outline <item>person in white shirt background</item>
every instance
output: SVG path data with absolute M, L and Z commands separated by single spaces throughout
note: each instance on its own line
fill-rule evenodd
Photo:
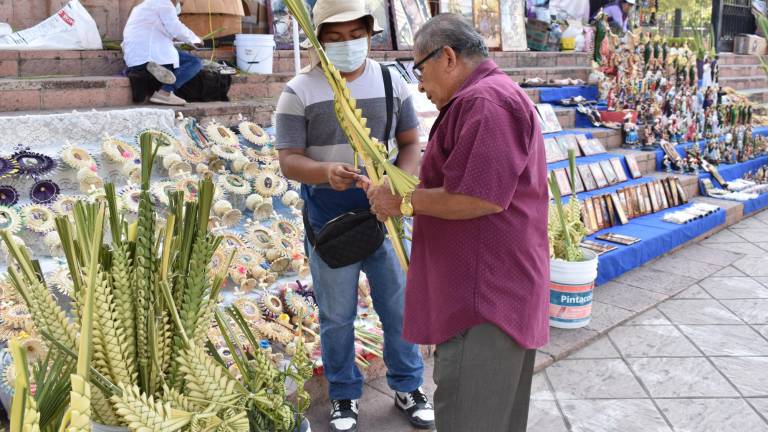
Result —
M 145 0 L 132 10 L 124 30 L 122 47 L 124 54 L 124 60 L 130 71 L 146 70 L 164 85 L 150 97 L 150 102 L 165 105 L 185 105 L 187 101 L 175 95 L 174 91 L 180 88 L 199 73 L 202 67 L 201 60 L 190 54 L 176 49 L 173 42 L 177 41 L 197 46 L 202 45 L 202 40 L 178 19 L 184 0 L 174 3 L 170 0 Z

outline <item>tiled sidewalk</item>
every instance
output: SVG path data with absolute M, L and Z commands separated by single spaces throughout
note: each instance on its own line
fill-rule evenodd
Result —
M 595 319 L 589 328 L 573 331 L 553 331 L 553 342 L 541 352 L 543 360 L 550 352 L 556 361 L 567 353 L 562 347 L 573 346 L 573 339 L 584 340 L 610 329 L 607 334 L 535 375 L 528 430 L 534 432 L 768 432 L 768 211 L 741 222 L 697 244 L 689 246 L 596 289 Z M 413 431 L 393 406 L 391 394 L 383 378 L 367 385 L 361 408 L 360 431 Z M 327 431 L 327 404 L 318 404 L 308 412 L 314 431 Z M 432 392 L 431 364 L 428 360 L 425 375 L 426 389 Z

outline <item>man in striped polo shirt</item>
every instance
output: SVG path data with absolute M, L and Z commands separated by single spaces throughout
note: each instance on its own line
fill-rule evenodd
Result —
M 387 382 L 395 392 L 395 405 L 403 411 L 414 426 L 428 429 L 434 426 L 434 412 L 421 387 L 423 379 L 423 362 L 417 345 L 404 341 L 402 335 L 405 277 L 390 243 L 387 239 L 380 248 L 366 258 L 347 266 L 332 269 L 313 248 L 309 252 L 311 273 L 319 308 L 324 372 L 329 384 L 329 395 L 332 403 L 330 431 L 357 431 L 358 401 L 361 397 L 364 380 L 355 363 L 355 321 L 358 301 L 358 282 L 361 271 L 365 272 L 369 280 L 374 307 L 384 327 L 384 359 L 388 369 Z M 361 173 L 351 147 L 334 114 L 333 93 L 320 67 L 311 63 L 310 68 L 290 81 L 279 99 L 276 118 L 277 140 L 281 169 L 285 176 L 302 183 L 302 197 L 305 201 L 308 225 L 306 229 L 318 233 L 326 223 L 350 211 L 371 208 L 365 192 L 355 186 L 357 175 Z M 411 173 L 417 173 L 420 153 L 417 128 L 418 122 L 406 83 L 398 74 L 390 74 L 391 86 L 385 86 L 385 73 L 380 64 L 367 58 L 371 36 L 381 31 L 362 0 L 318 0 L 313 10 L 316 31 L 330 60 L 346 80 L 352 96 L 362 110 L 373 137 L 398 149 L 397 166 Z M 386 89 L 390 87 L 392 116 L 388 115 Z

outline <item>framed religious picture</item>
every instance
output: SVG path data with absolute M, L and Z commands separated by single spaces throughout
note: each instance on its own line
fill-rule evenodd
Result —
M 584 184 L 586 191 L 590 191 L 594 190 L 598 188 L 596 181 L 592 175 L 589 165 L 578 165 L 577 169 Z
M 575 188 L 575 193 L 580 193 L 585 191 L 585 187 L 583 183 L 579 174 L 575 172 L 573 177 Z M 571 177 L 571 173 L 570 168 L 565 168 L 568 176 L 569 181 L 570 183 Z
M 588 249 L 594 252 L 599 256 L 603 254 L 617 249 L 617 247 L 615 246 L 590 240 L 583 240 L 580 244 L 581 247 Z
M 644 185 L 648 190 L 652 210 L 654 213 L 660 211 L 661 208 L 658 202 L 656 188 L 655 190 L 655 185 L 651 182 Z
M 581 156 L 581 152 L 577 141 L 574 135 L 564 135 L 556 138 L 559 145 L 561 149 L 566 150 L 563 152 L 567 155 L 569 150 L 574 150 L 575 154 L 575 158 Z
M 621 201 L 617 192 L 613 192 L 611 195 L 611 198 L 613 205 L 615 211 L 619 222 L 623 225 L 629 222 L 624 206 Z
M 559 188 L 562 196 L 566 196 L 571 194 L 571 189 L 567 174 L 565 168 L 554 169 L 553 172 L 555 175 L 557 182 Z
M 597 237 L 598 239 L 618 244 L 628 246 L 640 242 L 641 240 L 640 238 L 614 233 L 609 232 L 601 235 Z
M 631 209 L 627 201 L 626 192 L 625 194 L 625 189 L 619 189 L 616 193 L 620 202 L 621 206 L 624 210 L 626 216 L 628 220 L 632 218 Z
M 599 162 L 599 164 L 602 169 L 607 181 L 609 185 L 613 185 L 619 183 L 618 177 L 615 172 L 612 165 L 609 160 L 604 160 Z
M 504 51 L 527 51 L 526 22 L 525 12 L 526 4 L 523 0 L 500 0 L 501 28 L 501 46 Z
M 546 163 L 551 163 L 561 161 L 567 158 L 567 155 L 563 153 L 555 138 L 546 138 L 544 141 L 545 146 L 546 158 Z
M 601 195 L 599 198 L 600 205 L 601 207 L 604 224 L 604 228 L 610 227 L 612 226 L 606 198 L 608 197 L 605 195 Z
M 439 9 L 440 13 L 451 13 L 462 16 L 468 23 L 473 23 L 473 0 L 440 0 L 439 5 Z
M 581 214 L 582 221 L 587 233 L 591 233 L 591 226 L 589 218 L 589 214 L 586 203 L 582 203 L 580 210 Z
M 633 209 L 636 217 L 644 215 L 644 207 L 642 197 L 638 194 L 638 190 L 635 186 L 628 189 L 631 193 L 631 197 Z
M 622 183 L 628 180 L 623 164 L 621 163 L 621 159 L 617 158 L 613 158 L 609 160 L 617 176 L 619 182 Z
M 630 174 L 633 179 L 636 179 L 642 177 L 642 174 L 639 168 L 637 161 L 633 155 L 628 155 L 624 158 L 626 158 L 627 165 L 630 171 Z
M 688 203 L 687 195 L 683 187 L 679 178 L 675 177 L 674 179 L 674 183 L 677 190 L 681 205 L 684 204 Z
M 391 0 L 391 14 L 393 18 L 393 26 L 394 32 L 393 37 L 395 44 L 394 50 L 410 50 L 413 48 L 414 36 L 406 11 L 401 0 Z
M 371 42 L 371 49 L 389 51 L 393 50 L 392 26 L 390 24 L 390 7 L 389 0 L 366 0 L 367 7 L 376 20 L 379 26 L 383 31 L 379 34 L 372 37 Z
M 288 50 L 293 49 L 293 18 L 290 14 L 284 0 L 270 0 L 271 13 L 269 13 L 271 29 L 275 39 L 276 49 L 281 50 Z M 307 10 L 311 12 L 317 0 L 304 0 Z M 301 28 L 299 28 L 299 36 L 300 42 L 305 40 L 306 36 Z
M 662 210 L 669 208 L 669 204 L 666 198 L 666 194 L 664 193 L 664 189 L 662 184 L 660 181 L 656 181 L 654 182 L 658 197 L 660 205 Z
M 477 30 L 484 38 L 489 49 L 496 49 L 501 47 L 501 38 L 502 34 L 501 27 L 501 18 L 500 1 L 509 2 L 508 0 L 474 0 L 473 5 L 474 25 Z
M 646 214 L 650 214 L 654 212 L 651 201 L 650 195 L 650 191 L 647 186 L 648 186 L 646 182 L 646 184 L 639 185 L 643 195 L 643 197 L 645 202 Z
M 676 189 L 672 187 L 671 182 L 670 184 L 669 177 L 661 180 L 667 192 L 668 200 L 670 203 L 670 207 L 678 207 L 679 203 L 677 198 Z
M 673 162 L 676 164 L 682 163 L 682 159 L 676 148 L 676 147 L 673 143 L 666 141 L 661 143 L 661 147 L 664 152 L 669 158 Z
M 597 213 L 596 215 L 594 204 L 592 200 L 593 199 L 585 199 L 584 203 L 588 210 L 590 222 L 590 227 L 591 227 L 590 231 L 593 233 L 599 230 L 599 226 L 597 218 Z
M 599 163 L 593 163 L 589 164 L 590 170 L 596 182 L 598 188 L 603 188 L 608 186 L 608 182 L 601 168 Z
M 575 138 L 580 150 L 581 150 L 581 154 L 585 156 L 588 155 L 584 152 L 585 146 L 586 148 L 589 144 L 589 139 L 586 135 L 582 134 L 577 134 L 579 135 L 575 135 Z
M 548 133 L 558 132 L 563 131 L 556 114 L 551 104 L 536 104 L 536 108 L 541 120 L 542 133 Z
M 590 201 L 595 212 L 598 230 L 605 228 L 605 223 L 603 219 L 602 208 L 601 203 L 600 205 L 599 197 L 593 197 Z
M 615 226 L 619 223 L 617 223 L 616 213 L 613 204 L 612 199 L 610 195 L 605 195 L 604 194 L 603 199 L 606 205 L 609 219 L 610 220 L 610 224 L 611 226 Z

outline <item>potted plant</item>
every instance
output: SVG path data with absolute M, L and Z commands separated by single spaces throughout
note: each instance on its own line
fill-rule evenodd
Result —
M 68 356 L 67 384 L 50 385 L 69 405 L 60 418 L 49 419 L 49 413 L 38 410 L 51 394 L 31 394 L 29 379 L 21 374 L 14 399 L 11 431 L 52 430 L 50 425 L 59 424 L 61 430 L 213 431 L 296 431 L 310 398 L 300 390 L 296 407 L 286 398 L 285 377 L 289 377 L 301 387 L 311 375 L 311 364 L 300 341 L 296 345 L 296 354 L 284 373 L 254 344 L 237 350 L 237 369 L 232 369 L 214 352 L 207 336 L 218 310 L 218 294 L 224 283 L 229 263 L 211 277 L 208 265 L 221 240 L 207 229 L 215 189 L 209 177 L 200 182 L 198 200 L 186 204 L 178 191 L 170 197 L 170 207 L 163 221 L 149 195 L 149 181 L 156 149 L 150 134 L 141 135 L 142 163 L 141 195 L 137 222 L 129 225 L 118 210 L 114 187 L 108 185 L 104 201 L 75 206 L 73 225 L 66 216 L 55 220 L 74 286 L 69 313 L 55 300 L 42 278 L 38 263 L 4 231 L 2 235 L 10 251 L 11 261 L 8 267 L 10 280 L 27 305 L 35 325 L 52 351 Z M 106 221 L 110 227 L 111 244 L 103 242 Z
M 550 326 L 560 328 L 579 328 L 588 325 L 591 319 L 592 294 L 597 274 L 598 259 L 595 253 L 579 246 L 587 231 L 581 219 L 581 203 L 574 194 L 566 205 L 562 203 L 562 197 L 554 173 L 550 173 L 549 184 L 554 198 L 549 208 L 548 231 L 550 247 Z M 575 177 L 576 173 L 575 152 L 571 149 L 569 153 L 570 176 L 571 190 L 575 190 Z

